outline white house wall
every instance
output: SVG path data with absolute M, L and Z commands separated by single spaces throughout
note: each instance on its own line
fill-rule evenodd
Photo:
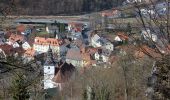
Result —
M 44 89 L 53 88 L 55 87 L 55 85 L 53 81 L 52 80 L 53 76 L 54 78 L 55 72 L 55 66 L 44 66 Z
M 40 53 L 43 53 L 48 51 L 49 47 L 49 46 L 47 45 L 40 45 L 34 44 L 33 46 L 34 50 L 35 50 Z M 53 50 L 51 51 L 58 53 L 60 51 L 60 47 L 58 46 L 50 46 L 51 49 Z
M 67 64 L 68 63 L 70 63 L 74 66 L 81 67 L 83 67 L 83 61 L 79 60 L 66 59 Z

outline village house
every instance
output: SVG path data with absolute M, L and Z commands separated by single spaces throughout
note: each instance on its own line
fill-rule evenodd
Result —
M 50 47 L 53 51 L 53 52 L 58 54 L 59 55 L 63 53 L 64 52 L 66 52 L 66 47 L 62 44 L 64 44 L 63 40 L 59 39 L 51 38 L 35 37 L 35 40 L 33 46 L 34 50 L 35 50 L 39 53 L 43 53 L 48 51 L 49 47 L 50 45 Z
M 73 22 L 69 23 L 68 24 L 68 32 L 71 33 L 67 35 L 67 38 L 71 38 L 73 41 L 79 39 L 83 39 L 82 32 L 84 30 L 83 26 L 84 28 L 84 24 L 80 23 Z
M 55 25 L 51 26 L 51 25 L 47 27 L 46 28 L 47 33 L 56 33 L 54 32 L 58 33 L 59 31 L 58 26 L 53 26 Z
M 152 34 L 150 30 L 151 29 L 148 29 L 144 30 L 146 29 L 142 30 L 141 34 L 143 38 L 147 41 L 150 41 L 157 42 L 158 38 L 156 34 Z
M 116 9 L 111 9 L 113 10 L 106 10 L 101 12 L 101 16 L 103 17 L 112 18 L 117 18 L 121 16 L 121 11 L 120 11 Z
M 2 44 L 4 45 L 0 45 L 1 58 L 3 58 L 3 59 L 7 57 L 8 55 L 12 55 L 13 51 L 12 49 L 14 48 L 12 46 L 7 44 Z
M 26 50 L 23 55 L 23 59 L 27 62 L 32 61 L 30 60 L 34 60 L 34 58 L 38 53 L 32 48 L 30 48 Z
M 75 66 L 82 67 L 83 67 L 83 62 L 80 50 L 79 48 L 73 48 L 69 49 L 66 55 L 66 62 L 69 63 L 70 63 Z
M 53 53 L 51 48 L 49 48 L 47 54 L 46 60 L 43 67 L 44 72 L 43 87 L 44 89 L 57 88 L 60 90 L 62 90 L 62 89 L 65 85 L 65 83 L 68 83 L 70 79 L 74 76 L 75 67 L 72 65 L 65 62 L 59 61 L 55 61 L 53 57 Z
M 24 32 L 26 28 L 25 26 L 21 24 L 22 25 L 18 25 L 16 29 L 17 31 L 24 35 L 26 34 Z
M 25 39 L 23 35 L 15 34 L 11 34 L 7 42 L 10 46 L 11 45 L 18 43 L 18 45 L 24 41 Z
M 30 48 L 31 48 L 30 44 L 28 43 L 23 35 L 13 34 L 11 34 L 7 42 L 6 43 L 13 46 L 14 48 L 21 47 L 25 50 L 29 49 Z
M 58 90 L 62 90 L 66 85 L 65 83 L 70 83 L 68 82 L 72 79 L 74 79 L 75 75 L 75 67 L 71 64 L 69 64 L 65 62 L 63 62 L 61 61 L 57 63 L 55 71 L 55 75 L 53 79 L 51 80 L 55 82 L 55 85 L 60 89 Z
M 108 40 L 104 38 L 99 36 L 100 35 L 94 34 L 96 35 L 92 36 L 91 41 L 91 45 L 94 47 L 100 47 L 104 49 L 109 49 L 107 50 L 113 51 L 114 49 L 114 45 Z
M 96 61 L 105 62 L 105 63 L 109 61 L 109 58 L 111 54 L 111 53 L 112 52 L 107 49 L 98 49 L 98 50 L 95 54 L 94 56 Z
M 74 41 L 78 39 L 82 39 L 81 40 L 83 39 L 81 31 L 76 31 L 78 32 L 71 33 L 68 37 L 72 39 Z
M 116 37 L 114 39 L 115 42 L 123 43 L 124 42 L 128 42 L 129 38 L 126 34 L 125 36 L 125 33 L 121 32 L 118 32 Z
M 69 63 L 70 63 L 75 66 L 78 67 L 92 66 L 95 65 L 95 62 L 92 58 L 91 51 L 90 53 L 89 49 L 87 49 L 84 47 L 80 47 L 80 49 L 78 48 L 73 48 L 69 49 L 66 55 L 66 62 Z
M 72 32 L 81 31 L 88 28 L 89 26 L 89 25 L 81 23 L 75 22 L 70 22 L 72 23 L 68 23 L 68 32 Z
M 22 56 L 22 55 L 25 51 L 22 47 L 18 47 L 14 48 L 12 45 L 6 44 L 2 44 L 4 45 L 0 45 L 0 50 L 3 55 L 5 58 L 9 56 L 16 56 L 14 57 L 18 56 Z

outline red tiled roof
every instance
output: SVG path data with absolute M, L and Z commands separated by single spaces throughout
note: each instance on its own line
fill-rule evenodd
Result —
M 22 41 L 24 40 L 24 36 L 22 35 L 15 34 L 11 34 L 9 38 L 9 41 L 15 43 L 13 42 Z
M 63 83 L 67 81 L 68 81 L 66 77 L 65 77 L 61 71 L 60 69 L 57 74 L 56 74 L 52 80 L 57 83 Z
M 113 16 L 117 14 L 118 10 L 112 9 L 114 10 L 106 10 L 102 12 L 101 13 L 102 16 L 105 17 L 103 16 L 109 17 Z
M 102 49 L 100 47 L 96 48 L 89 48 L 91 47 L 87 48 L 86 52 L 90 54 L 94 54 L 100 49 Z
M 19 56 L 20 54 L 20 56 L 24 54 L 25 50 L 21 47 L 16 47 L 18 48 L 13 48 L 14 52 L 14 53 L 18 53 Z
M 7 33 L 6 31 L 5 37 L 8 38 L 12 35 L 10 34 L 15 34 L 9 31 Z
M 63 44 L 63 41 L 61 39 L 49 38 L 36 37 L 35 40 L 34 44 L 43 45 L 48 45 L 55 46 L 59 46 Z
M 82 27 L 84 25 L 82 23 L 70 22 L 72 23 L 68 23 L 68 25 L 71 25 L 73 27 Z
M 69 81 L 69 80 L 71 77 L 75 69 L 75 67 L 73 65 L 63 62 L 62 61 L 60 65 L 58 62 L 57 67 L 57 72 L 53 79 L 52 80 L 57 83 L 64 83 L 68 81 Z
M 161 53 L 157 52 L 157 50 L 149 47 L 146 45 L 142 45 L 140 48 L 136 49 L 134 53 L 134 57 L 138 59 L 145 57 L 143 56 L 148 56 L 155 59 L 161 59 L 162 57 Z
M 0 45 L 0 49 L 2 49 L 5 53 L 6 55 L 10 55 L 14 52 L 13 49 L 12 45 L 4 44 L 2 45 Z
M 21 55 L 26 51 L 21 47 L 13 48 L 13 46 L 12 45 L 4 44 L 5 45 L 0 45 L 0 48 L 4 51 L 6 55 L 11 55 L 17 53 L 20 55 Z
M 25 55 L 30 57 L 34 57 L 35 55 L 35 50 L 32 48 L 28 49 L 27 49 L 24 54 Z
M 75 27 L 75 32 L 82 32 L 82 28 L 78 27 L 76 29 Z
M 25 30 L 25 26 L 24 25 L 21 25 L 17 26 L 17 31 L 22 32 L 26 31 Z
M 121 40 L 128 40 L 130 38 L 126 35 L 124 34 L 126 33 L 121 32 L 118 32 L 117 34 Z

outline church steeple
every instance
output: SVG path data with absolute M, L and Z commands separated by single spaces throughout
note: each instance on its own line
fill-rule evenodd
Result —
M 49 48 L 47 53 L 47 57 L 44 65 L 55 65 L 56 64 L 53 57 L 53 53 L 51 48 L 49 44 Z
M 54 83 L 53 81 L 52 83 L 52 79 L 55 75 L 55 68 L 56 62 L 54 60 L 52 50 L 50 46 L 49 47 L 48 51 L 47 54 L 46 58 L 47 56 L 45 63 L 43 67 L 44 69 L 44 77 L 43 84 L 44 82 L 43 86 L 44 84 L 44 89 L 55 88 L 56 87 Z

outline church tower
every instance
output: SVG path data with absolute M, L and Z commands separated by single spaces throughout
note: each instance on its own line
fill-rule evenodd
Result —
M 44 82 L 43 80 L 44 84 L 44 89 L 53 88 L 55 88 L 54 81 L 53 83 L 52 79 L 55 75 L 55 68 L 56 62 L 54 60 L 52 50 L 50 47 L 50 45 L 47 53 L 47 55 L 46 60 L 43 67 L 44 69 Z

